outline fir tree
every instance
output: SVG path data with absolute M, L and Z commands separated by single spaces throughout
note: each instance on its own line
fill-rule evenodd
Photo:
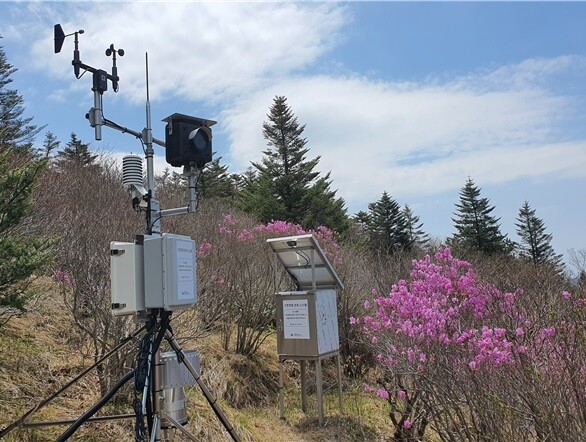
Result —
M 367 248 L 371 247 L 370 246 L 370 242 L 368 234 L 368 226 L 370 222 L 370 215 L 365 211 L 359 211 L 351 218 L 350 229 L 348 233 L 345 238 L 347 243 L 356 246 Z
M 517 229 L 517 233 L 521 239 L 518 250 L 521 257 L 530 261 L 534 264 L 548 263 L 561 270 L 562 268 L 562 256 L 555 253 L 554 249 L 551 245 L 552 235 L 547 233 L 544 223 L 541 219 L 536 216 L 536 211 L 530 207 L 529 203 L 526 200 L 519 210 L 516 225 Z
M 369 220 L 367 226 L 367 230 L 372 248 L 377 250 L 381 250 L 387 253 L 392 253 L 398 249 L 410 249 L 409 239 L 406 221 L 399 205 L 394 199 L 389 196 L 387 192 L 383 192 L 382 196 L 378 201 L 369 204 Z
M 9 78 L 16 70 L 7 60 L 3 49 L 0 45 L 0 319 L 5 321 L 15 314 L 23 311 L 30 296 L 27 290 L 27 283 L 32 275 L 48 260 L 47 242 L 41 239 L 24 236 L 21 226 L 30 208 L 30 197 L 35 185 L 39 172 L 46 166 L 46 159 L 33 150 L 32 145 L 35 136 L 40 129 L 31 124 L 32 118 L 24 118 L 24 101 L 17 91 L 7 88 L 13 79 Z
M 228 166 L 220 164 L 220 157 L 207 164 L 203 169 L 196 184 L 196 190 L 199 199 L 233 199 L 237 191 L 237 181 L 234 176 L 227 172 Z M 182 193 L 187 191 L 188 183 L 187 178 L 183 173 L 179 173 L 166 168 L 161 175 L 157 177 L 158 184 L 162 191 L 164 189 L 172 193 Z
M 276 219 L 297 223 L 306 228 L 312 228 L 323 224 L 337 231 L 344 230 L 347 225 L 347 217 L 343 199 L 335 197 L 337 191 L 332 191 L 329 174 L 322 178 L 315 168 L 319 162 L 320 156 L 308 161 L 306 157 L 309 150 L 306 146 L 307 140 L 302 136 L 306 125 L 300 125 L 296 117 L 288 105 L 285 97 L 276 96 L 267 116 L 269 120 L 263 123 L 263 135 L 269 148 L 263 152 L 264 156 L 260 163 L 251 163 L 257 173 L 250 179 L 244 180 L 244 191 L 241 196 L 242 206 L 256 214 L 264 222 Z
M 228 166 L 220 164 L 221 158 L 216 158 L 203 169 L 198 188 L 198 195 L 203 198 L 208 199 L 213 198 L 230 199 L 234 198 L 236 191 L 236 184 L 234 181 L 233 176 L 228 173 Z
M 240 178 L 238 182 L 239 192 L 239 204 L 242 209 L 255 215 L 261 222 L 268 222 L 272 220 L 287 220 L 288 216 L 282 203 L 275 192 L 273 180 L 268 174 L 262 174 L 255 170 L 249 168 Z
M 0 147 L 4 150 L 10 147 L 21 151 L 23 150 L 30 153 L 35 136 L 43 129 L 31 124 L 33 117 L 24 117 L 24 99 L 19 95 L 17 90 L 7 88 L 13 80 L 11 76 L 18 70 L 7 61 L 5 51 L 0 44 Z
M 364 211 L 359 211 L 354 215 L 353 220 L 362 230 L 366 230 L 366 229 L 369 224 L 371 220 L 370 214 Z
M 88 166 L 94 166 L 96 163 L 97 155 L 91 153 L 89 149 L 89 143 L 84 143 L 79 139 L 78 139 L 76 134 L 72 132 L 70 139 L 63 150 L 58 152 L 56 159 L 57 164 L 60 168 L 65 165 L 73 165 L 85 167 Z
M 419 217 L 415 215 L 411 208 L 407 205 L 405 205 L 402 210 L 402 214 L 405 221 L 406 227 L 407 241 L 407 248 L 411 249 L 415 246 L 423 247 L 429 240 L 429 235 L 423 231 L 423 223 L 421 223 Z
M 57 151 L 59 149 L 60 143 L 60 142 L 53 133 L 49 131 L 45 135 L 45 139 L 43 143 L 43 154 L 48 157 L 53 151 Z
M 330 189 L 329 173 L 324 177 L 320 177 L 308 190 L 302 199 L 302 203 L 306 209 L 303 218 L 302 225 L 307 228 L 314 229 L 322 225 L 327 226 L 339 232 L 345 231 L 350 223 L 346 213 L 345 204 L 342 198 L 336 198 L 336 191 Z
M 464 251 L 468 250 L 481 252 L 486 254 L 505 253 L 510 252 L 510 245 L 505 236 L 501 234 L 500 230 L 499 219 L 491 215 L 494 208 L 490 203 L 488 199 L 480 197 L 481 190 L 470 177 L 460 192 L 460 202 L 456 203 L 457 213 L 457 218 L 452 218 L 456 229 L 456 232 L 452 238 L 448 240 L 448 244 L 453 247 Z

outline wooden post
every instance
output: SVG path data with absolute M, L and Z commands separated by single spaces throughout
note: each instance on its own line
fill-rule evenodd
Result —
M 301 404 L 303 412 L 307 412 L 307 372 L 306 367 L 307 365 L 306 360 L 300 360 L 301 382 Z
M 318 421 L 320 426 L 324 425 L 323 424 L 324 418 L 323 395 L 323 386 L 322 371 L 321 358 L 318 357 L 316 360 L 316 390 L 318 410 Z
M 341 415 L 343 415 L 343 410 L 342 381 L 342 380 L 341 357 L 339 351 L 337 354 L 338 381 L 339 403 L 340 416 Z
M 280 419 L 284 420 L 285 418 L 284 403 L 284 360 L 279 359 L 279 403 Z

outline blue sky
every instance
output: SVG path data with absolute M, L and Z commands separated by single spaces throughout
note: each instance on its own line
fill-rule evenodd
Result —
M 584 222 L 586 218 L 586 3 L 468 2 L 233 3 L 41 2 L 0 2 L 0 34 L 9 61 L 19 69 L 13 84 L 26 99 L 27 113 L 66 143 L 72 130 L 84 141 L 91 141 L 94 133 L 83 116 L 93 104 L 90 74 L 75 80 L 71 65 L 73 40 L 67 39 L 61 54 L 53 55 L 52 26 L 61 22 L 66 33 L 85 29 L 80 39 L 81 59 L 89 65 L 110 70 L 110 62 L 103 52 L 112 42 L 127 52 L 119 61 L 120 92 L 104 94 L 104 113 L 109 119 L 138 131 L 145 126 L 145 51 L 149 53 L 154 136 L 164 139 L 164 124 L 159 121 L 175 111 L 218 121 L 214 129 L 214 148 L 233 172 L 239 172 L 260 159 L 265 146 L 260 129 L 274 95 L 284 95 L 301 123 L 305 124 L 310 157 L 321 155 L 320 171 L 331 171 L 332 185 L 346 201 L 350 214 L 364 209 L 386 191 L 402 204 L 410 204 L 431 235 L 442 238 L 454 233 L 452 219 L 460 189 L 470 175 L 494 206 L 503 232 L 517 240 L 514 223 L 519 209 L 526 199 L 545 223 L 558 253 L 586 249 Z M 141 152 L 139 143 L 131 137 L 105 128 L 102 142 L 92 141 L 92 147 L 107 149 L 116 155 Z M 158 149 L 157 169 L 164 168 L 164 152 Z

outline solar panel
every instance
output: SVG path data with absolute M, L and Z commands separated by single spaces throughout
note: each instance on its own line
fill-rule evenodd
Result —
M 314 290 L 320 288 L 333 288 L 336 286 L 343 289 L 343 284 L 316 239 L 312 234 L 305 234 L 296 236 L 268 239 L 267 242 L 275 253 L 286 270 L 295 280 L 301 290 Z

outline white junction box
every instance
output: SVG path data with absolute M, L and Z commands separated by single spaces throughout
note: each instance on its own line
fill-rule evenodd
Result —
M 316 291 L 305 291 L 279 292 L 276 297 L 277 303 L 277 340 L 278 354 L 282 357 L 298 356 L 303 357 L 319 357 L 339 350 L 339 336 L 337 314 L 336 292 L 332 289 L 320 289 Z
M 145 294 L 144 303 L 146 309 L 162 308 L 168 311 L 190 308 L 197 300 L 196 273 L 196 243 L 190 237 L 171 234 L 164 234 L 160 236 L 144 236 L 144 290 Z
M 130 315 L 145 309 L 144 298 L 143 248 L 134 243 L 120 242 L 110 242 L 111 289 L 112 314 L 115 316 Z

